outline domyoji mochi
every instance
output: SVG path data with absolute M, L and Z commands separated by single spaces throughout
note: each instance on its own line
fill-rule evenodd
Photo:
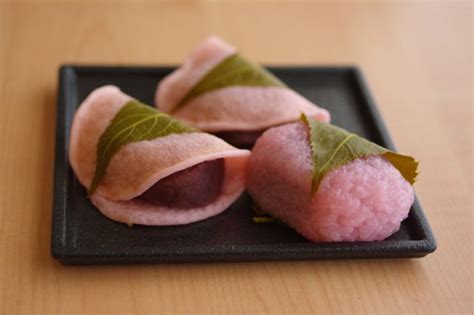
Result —
M 111 159 L 102 178 L 90 197 L 91 202 L 106 216 L 114 220 L 130 224 L 157 225 L 168 225 L 185 224 L 205 219 L 220 213 L 230 206 L 244 191 L 247 163 L 250 151 L 237 149 L 215 136 L 195 130 L 197 132 L 173 133 L 152 139 L 127 143 L 121 146 Z M 71 130 L 69 149 L 69 157 L 70 163 L 80 183 L 89 190 L 95 175 L 99 140 L 116 116 L 127 103 L 134 100 L 114 86 L 104 86 L 93 91 L 83 102 L 75 113 Z
M 405 219 L 414 200 L 414 193 L 412 187 L 395 167 L 379 154 L 357 159 L 327 173 L 322 179 L 314 195 L 311 194 L 312 168 L 311 148 L 308 142 L 308 128 L 302 121 L 268 129 L 258 140 L 253 148 L 249 163 L 249 172 L 247 188 L 257 207 L 286 223 L 308 239 L 318 242 L 355 241 L 367 241 L 382 240 L 399 230 L 401 221 Z
M 182 66 L 160 81 L 158 85 L 155 97 L 155 104 L 160 110 L 202 130 L 213 133 L 235 145 L 249 148 L 266 128 L 298 120 L 302 112 L 318 121 L 328 122 L 330 118 L 329 112 L 317 106 L 299 94 L 287 87 L 280 81 L 261 67 L 242 58 L 237 54 L 237 50 L 217 37 L 212 36 L 198 46 L 194 52 L 189 55 Z M 237 56 L 239 65 L 226 66 L 213 77 L 213 71 L 234 56 Z M 193 97 L 188 99 L 189 95 L 203 81 L 208 82 L 207 87 L 203 89 Z M 259 75 L 269 82 L 249 83 L 249 79 Z M 238 74 L 238 70 L 247 66 L 251 69 L 246 72 Z M 209 90 L 209 86 L 220 85 L 221 87 Z

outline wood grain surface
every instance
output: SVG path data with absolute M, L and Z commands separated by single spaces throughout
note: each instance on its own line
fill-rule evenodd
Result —
M 470 1 L 312 2 L 208 2 L 164 3 L 129 1 L 0 1 L 0 312 L 4 314 L 81 314 L 262 313 L 320 313 L 413 314 L 418 313 L 467 314 L 473 312 L 473 89 L 472 83 L 473 5 Z M 364 71 L 388 127 L 400 151 L 417 157 L 421 162 L 421 174 L 415 187 L 438 241 L 438 251 L 422 259 L 337 261 L 100 267 L 64 267 L 51 258 L 50 251 L 53 159 L 58 66 L 63 63 L 132 64 L 151 65 L 177 63 L 208 34 L 218 34 L 258 61 L 270 64 L 358 64 Z

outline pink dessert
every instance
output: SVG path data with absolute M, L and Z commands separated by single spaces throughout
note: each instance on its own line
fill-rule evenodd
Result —
M 245 187 L 245 176 L 249 151 L 235 148 L 217 137 L 201 132 L 173 134 L 151 140 L 134 142 L 123 145 L 113 156 L 103 178 L 90 198 L 93 204 L 106 216 L 114 220 L 130 224 L 157 225 L 167 225 L 184 224 L 202 220 L 222 212 L 241 195 Z M 85 99 L 76 112 L 72 124 L 69 151 L 69 160 L 78 179 L 84 187 L 89 188 L 92 182 L 96 167 L 96 154 L 98 141 L 114 117 L 132 98 L 113 86 L 106 86 L 95 90 Z M 207 185 L 213 189 L 203 189 L 203 185 Z
M 159 82 L 155 97 L 155 104 L 159 109 L 207 132 L 218 133 L 226 139 L 227 133 L 231 133 L 228 139 L 233 143 L 248 142 L 249 137 L 252 143 L 262 131 L 270 127 L 298 120 L 302 112 L 318 121 L 328 122 L 330 118 L 329 112 L 317 106 L 296 92 L 283 86 L 259 86 L 233 85 L 210 91 L 193 98 L 181 106 L 177 107 L 180 102 L 195 85 L 210 71 L 228 57 L 237 53 L 236 49 L 217 37 L 210 37 L 196 48 L 185 61 L 182 66 Z M 235 133 L 243 133 L 243 139 L 239 139 Z
M 380 156 L 370 156 L 356 160 L 330 172 L 323 178 L 315 194 L 311 197 L 312 162 L 307 128 L 301 121 L 269 129 L 256 142 L 249 161 L 248 190 L 254 201 L 259 208 L 284 222 L 310 240 L 318 242 L 357 241 L 367 241 L 382 240 L 399 230 L 401 221 L 405 219 L 414 200 L 414 194 L 411 186 L 393 165 Z

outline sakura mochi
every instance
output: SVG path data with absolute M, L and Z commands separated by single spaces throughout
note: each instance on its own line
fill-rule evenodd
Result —
M 270 127 L 294 121 L 303 113 L 314 119 L 325 122 L 331 119 L 328 111 L 314 104 L 288 87 L 275 76 L 262 67 L 242 57 L 236 49 L 219 38 L 213 36 L 204 41 L 190 54 L 181 67 L 176 70 L 159 82 L 155 97 L 155 104 L 160 110 L 202 130 L 213 133 L 239 147 L 251 147 L 264 130 Z
M 129 224 L 158 225 L 170 225 L 185 224 L 205 219 L 221 213 L 244 192 L 247 162 L 250 152 L 236 148 L 216 137 L 185 125 L 152 107 L 142 104 L 113 86 L 105 86 L 95 90 L 85 99 L 76 112 L 72 124 L 69 149 L 69 157 L 70 163 L 79 181 L 88 190 L 91 202 L 106 216 L 114 220 Z
M 368 241 L 383 240 L 399 230 L 401 222 L 407 217 L 414 200 L 414 193 L 411 185 L 416 175 L 416 163 L 412 158 L 396 154 L 336 127 L 326 124 L 318 124 L 313 121 L 306 120 L 268 129 L 258 140 L 254 147 L 249 161 L 248 190 L 258 208 L 285 223 L 310 240 L 317 242 Z

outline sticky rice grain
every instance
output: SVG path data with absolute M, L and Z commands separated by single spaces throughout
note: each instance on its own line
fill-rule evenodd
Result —
M 305 125 L 299 122 L 268 129 L 255 145 L 249 163 L 248 190 L 258 207 L 286 223 L 310 240 L 330 242 L 343 241 L 371 241 L 384 239 L 399 230 L 401 221 L 406 218 L 414 199 L 413 189 L 396 168 L 381 156 L 371 156 L 356 160 L 327 174 L 323 179 L 315 195 L 311 197 L 311 179 L 312 169 L 311 152 L 308 143 L 308 132 Z

